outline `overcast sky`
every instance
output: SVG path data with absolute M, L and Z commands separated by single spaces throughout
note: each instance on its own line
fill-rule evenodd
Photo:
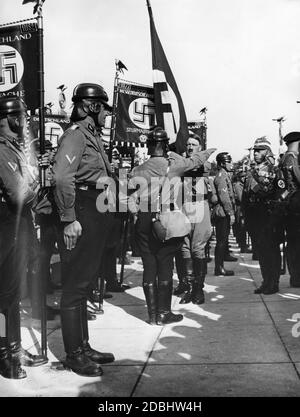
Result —
M 287 119 L 283 126 L 283 133 L 300 129 L 300 104 L 295 104 L 300 97 L 300 0 L 150 0 L 158 33 L 183 99 L 188 120 L 198 120 L 201 107 L 208 106 L 208 146 L 231 152 L 234 159 L 243 156 L 257 137 L 267 135 L 273 146 L 274 153 L 278 151 L 278 125 L 271 119 L 285 115 Z M 123 75 L 126 80 L 152 85 L 152 69 L 149 19 L 145 0 L 46 0 L 44 5 L 45 51 L 45 76 L 46 102 L 53 101 L 57 105 L 58 91 L 56 87 L 62 83 L 68 86 L 66 94 L 69 103 L 74 86 L 80 82 L 96 82 L 103 85 L 112 99 L 115 64 L 115 58 L 121 59 L 129 70 Z M 0 24 L 32 16 L 32 4 L 22 5 L 22 0 L 0 0 Z

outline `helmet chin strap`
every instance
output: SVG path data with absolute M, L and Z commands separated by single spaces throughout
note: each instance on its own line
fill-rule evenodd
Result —
M 9 127 L 12 132 L 18 135 L 18 137 L 22 137 L 22 135 L 24 127 L 21 123 L 16 123 L 16 121 L 15 117 L 10 117 L 8 114 L 7 118 Z
M 93 103 L 83 103 L 82 106 L 82 110 L 85 112 L 86 116 L 90 116 L 94 120 L 95 124 L 96 127 L 101 129 L 102 125 L 101 127 L 99 124 L 98 116 L 101 110 L 101 108 L 96 110 L 94 107 Z
M 100 113 L 91 113 L 90 115 L 93 119 L 95 123 L 95 126 L 98 128 L 102 127 L 99 125 L 98 114 Z

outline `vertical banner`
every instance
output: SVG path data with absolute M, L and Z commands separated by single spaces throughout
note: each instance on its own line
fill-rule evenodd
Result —
M 207 149 L 207 137 L 206 133 L 207 129 L 205 122 L 197 121 L 192 121 L 188 122 L 188 129 L 199 136 L 201 138 L 201 142 L 202 148 L 203 150 Z
M 60 138 L 64 132 L 66 130 L 70 127 L 72 123 L 68 117 L 64 117 L 60 115 L 45 115 L 45 140 L 51 142 L 53 147 L 57 147 Z M 39 116 L 35 115 L 30 117 L 29 129 L 30 131 L 30 144 L 35 141 L 39 141 Z
M 155 124 L 154 92 L 152 87 L 131 83 L 123 80 L 118 82 L 118 95 L 116 115 L 116 123 L 115 142 L 121 142 L 144 143 L 146 142 L 149 131 Z
M 149 0 L 147 0 L 148 12 L 149 12 L 152 52 L 153 79 L 154 83 L 154 98 L 156 113 L 157 125 L 165 129 L 170 137 L 170 143 L 176 142 L 177 152 L 182 153 L 185 149 L 185 145 L 188 138 L 188 126 L 184 106 L 174 77 L 171 70 L 155 27 L 152 11 Z
M 0 27 L 0 96 L 17 96 L 23 99 L 26 103 L 28 109 L 33 110 L 39 107 L 38 84 L 38 29 L 36 23 L 28 23 L 5 27 Z

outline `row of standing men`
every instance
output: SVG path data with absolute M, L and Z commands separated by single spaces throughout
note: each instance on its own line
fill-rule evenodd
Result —
M 55 203 L 58 246 L 61 260 L 62 279 L 61 316 L 62 333 L 66 356 L 64 364 L 79 375 L 98 376 L 102 374 L 101 364 L 114 361 L 114 354 L 99 352 L 91 348 L 89 341 L 87 315 L 87 301 L 89 289 L 99 274 L 102 256 L 114 222 L 114 214 L 98 206 L 107 199 L 107 187 L 99 188 L 99 179 L 113 178 L 114 174 L 104 149 L 100 134 L 109 107 L 107 94 L 101 86 L 96 84 L 79 84 L 74 90 L 72 99 L 74 103 L 71 119 L 73 124 L 62 136 L 53 167 L 53 190 Z M 161 325 L 180 321 L 184 317 L 171 311 L 173 265 L 174 257 L 181 251 L 184 267 L 184 279 L 185 291 L 183 302 L 204 303 L 203 286 L 207 268 L 205 257 L 205 247 L 211 235 L 209 201 L 213 186 L 204 173 L 208 158 L 216 149 L 202 151 L 195 137 L 188 141 L 187 158 L 169 151 L 168 137 L 165 131 L 157 126 L 149 136 L 147 143 L 150 158 L 131 172 L 129 184 L 132 193 L 136 192 L 139 179 L 143 177 L 142 187 L 138 187 L 137 200 L 139 206 L 148 207 L 144 212 L 137 207 L 136 239 L 143 262 L 143 286 L 149 314 L 149 323 Z M 19 305 L 19 259 L 22 254 L 22 238 L 31 221 L 31 207 L 36 193 L 34 189 L 37 185 L 32 178 L 18 141 L 24 127 L 26 107 L 20 99 L 2 98 L 0 103 L 1 163 L 1 191 L 0 254 L 1 258 L 0 309 L 5 318 L 5 330 L 0 337 L 0 370 L 2 375 L 9 378 L 22 378 L 27 375 L 21 366 L 36 366 L 47 362 L 44 357 L 31 355 L 21 347 Z M 261 292 L 270 293 L 275 292 L 277 281 L 273 255 L 278 248 L 274 243 L 275 224 L 269 222 L 275 212 L 287 189 L 283 177 L 278 177 L 275 168 L 256 160 L 257 166 L 250 170 L 245 181 L 243 203 L 245 202 L 246 223 L 252 240 L 256 245 L 263 277 Z M 160 197 L 160 187 L 150 188 L 151 178 L 174 178 L 173 187 L 178 190 L 182 185 L 181 177 L 187 176 L 192 178 L 184 209 L 190 217 L 192 228 L 191 233 L 184 238 L 175 238 L 160 243 L 151 232 L 157 215 L 151 203 Z M 229 174 L 231 159 L 226 152 L 217 155 L 218 173 L 215 179 L 216 197 L 213 213 L 217 236 L 215 275 L 224 276 L 231 274 L 223 268 L 229 231 L 234 221 L 234 207 L 232 187 Z M 266 233 L 255 234 L 251 219 L 253 206 L 257 208 L 259 216 L 255 220 Z M 268 148 L 270 143 L 256 143 L 255 148 L 262 150 Z M 294 173 L 294 168 L 286 167 L 287 182 L 289 173 Z M 196 194 L 200 183 L 202 192 L 199 200 Z M 247 208 L 251 213 L 247 219 Z

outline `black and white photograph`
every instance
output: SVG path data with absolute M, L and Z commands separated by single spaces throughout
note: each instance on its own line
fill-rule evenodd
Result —
M 299 0 L 0 0 L 0 398 L 61 398 L 90 397 L 85 413 L 111 413 L 176 412 L 209 415 L 245 409 L 258 412 L 255 400 L 300 397 L 300 10 Z

